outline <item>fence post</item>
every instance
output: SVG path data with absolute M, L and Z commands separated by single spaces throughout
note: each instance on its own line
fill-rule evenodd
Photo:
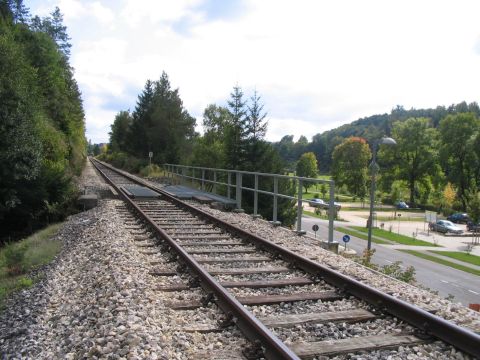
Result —
M 182 181 L 181 181 L 183 185 L 186 185 L 186 177 L 187 169 L 186 167 L 182 167 Z
M 329 185 L 330 185 L 329 190 L 330 197 L 329 206 L 329 227 L 328 238 L 328 242 L 331 243 L 333 242 L 334 228 L 334 215 L 336 211 L 336 209 L 334 203 L 334 196 L 335 188 L 334 183 L 332 180 Z
M 242 200 L 242 173 L 238 172 L 236 172 L 236 197 L 237 209 L 239 212 L 242 208 L 242 204 L 241 206 Z
M 217 179 L 217 173 L 218 172 L 214 171 L 213 176 L 213 185 L 212 190 L 213 194 L 216 194 L 216 189 L 217 183 L 216 185 Z
M 192 168 L 192 180 L 191 178 L 192 187 L 196 187 L 194 186 L 195 174 L 195 170 L 196 169 Z
M 201 190 L 204 191 L 205 189 L 205 169 L 202 169 L 201 187 Z
M 253 217 L 258 217 L 258 174 L 255 174 L 254 183 L 254 210 Z
M 227 198 L 231 199 L 231 172 L 228 172 L 228 179 L 227 184 L 228 182 L 227 189 Z
M 277 219 L 278 213 L 278 200 L 277 196 L 278 192 L 278 178 L 276 177 L 274 177 L 274 186 L 273 205 L 273 215 L 272 220 L 274 225 L 277 225 L 278 223 Z
M 297 207 L 297 234 L 301 235 L 305 233 L 306 232 L 302 230 L 302 209 L 303 211 L 302 204 L 302 194 L 303 180 L 299 179 L 298 182 L 298 188 Z

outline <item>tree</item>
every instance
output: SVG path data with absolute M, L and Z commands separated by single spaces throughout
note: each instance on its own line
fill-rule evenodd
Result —
M 429 119 L 423 118 L 410 118 L 405 121 L 397 121 L 393 125 L 392 137 L 396 140 L 397 145 L 393 147 L 385 147 L 381 150 L 379 155 L 384 161 L 388 158 L 393 165 L 390 170 L 394 175 L 394 179 L 404 180 L 408 183 L 410 204 L 414 207 L 416 203 L 417 187 L 417 183 L 428 183 L 430 177 L 434 176 L 440 170 L 437 164 L 437 153 L 435 140 L 436 136 L 436 130 L 431 127 Z
M 225 132 L 226 155 L 227 167 L 231 169 L 240 169 L 245 159 L 245 144 L 246 122 L 246 103 L 243 99 L 243 92 L 237 84 L 233 89 L 233 91 L 230 95 L 230 99 L 228 102 L 228 107 L 230 114 L 230 120 Z
M 67 59 L 50 35 L 29 23 L 29 15 L 21 0 L 11 0 L 0 3 L 0 110 L 0 237 L 4 237 L 14 231 L 19 235 L 38 227 L 46 222 L 59 220 L 68 215 L 74 193 L 71 177 L 80 172 L 84 164 L 86 148 L 84 114 L 79 90 Z
M 317 174 L 317 160 L 313 152 L 308 152 L 303 154 L 297 162 L 296 171 L 297 176 L 304 177 L 316 178 Z M 308 187 L 312 184 L 305 181 L 303 183 L 306 192 L 308 191 Z
M 480 123 L 477 117 L 474 113 L 462 113 L 454 115 L 449 115 L 444 119 L 440 123 L 439 129 L 441 142 L 440 151 L 440 159 L 447 178 L 456 188 L 458 197 L 462 204 L 463 210 L 466 210 L 468 201 L 468 193 L 475 191 L 478 185 L 475 180 L 476 169 L 478 169 L 479 161 L 474 150 L 475 140 L 480 130 Z
M 335 147 L 332 156 L 332 177 L 337 186 L 346 186 L 349 192 L 359 198 L 364 199 L 367 193 L 368 169 L 368 163 L 371 157 L 371 151 L 365 139 L 357 137 L 350 137 Z
M 163 72 L 159 80 L 154 82 L 147 80 L 144 90 L 138 97 L 136 108 L 132 115 L 132 124 L 130 128 L 130 132 L 131 140 L 129 153 L 140 158 L 145 158 L 151 150 L 155 155 L 156 162 L 161 163 L 167 162 L 176 163 L 185 158 L 187 153 L 190 152 L 190 144 L 195 135 L 194 127 L 195 125 L 195 119 L 188 114 L 179 95 L 178 89 L 172 90 L 167 74 Z
M 211 142 L 223 140 L 225 132 L 230 120 L 230 115 L 229 110 L 224 107 L 218 106 L 214 104 L 210 104 L 204 111 L 203 116 L 203 120 L 202 124 L 205 132 L 204 136 Z
M 474 223 L 476 224 L 480 222 L 480 192 L 475 192 L 477 193 L 471 195 L 469 199 L 468 207 L 469 215 Z
M 268 123 L 265 119 L 266 115 L 263 111 L 264 105 L 260 103 L 260 97 L 255 89 L 254 94 L 251 98 L 251 104 L 247 107 L 247 111 L 245 127 L 246 147 L 246 160 L 248 164 L 247 166 L 253 171 L 259 171 L 262 169 L 257 162 L 260 157 L 263 150 L 261 143 L 264 139 L 267 129 Z
M 443 191 L 443 202 L 445 206 L 449 209 L 451 209 L 453 206 L 455 200 L 456 194 L 455 190 L 450 182 L 448 182 Z
M 132 117 L 129 111 L 120 111 L 116 116 L 114 122 L 111 126 L 111 132 L 109 132 L 110 140 L 110 144 L 109 149 L 114 152 L 121 151 L 126 152 L 128 149 L 129 136 L 130 134 L 129 130 L 132 124 Z
M 63 25 L 63 16 L 60 11 L 60 10 L 57 6 L 54 11 L 51 13 L 51 17 L 40 18 L 37 16 L 33 17 L 31 21 L 31 26 L 34 31 L 42 32 L 50 36 L 54 40 L 57 45 L 59 50 L 68 58 L 70 55 L 70 51 L 71 45 L 69 41 L 72 39 L 68 36 L 67 29 L 65 25 Z

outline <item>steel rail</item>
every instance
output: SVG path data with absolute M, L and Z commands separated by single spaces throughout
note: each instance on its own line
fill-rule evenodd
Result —
M 145 182 L 127 175 L 107 164 L 101 163 L 112 170 L 124 175 L 140 184 L 160 193 L 174 202 L 225 229 L 253 242 L 258 246 L 280 256 L 285 260 L 290 262 L 299 268 L 339 288 L 345 292 L 363 300 L 384 311 L 403 320 L 426 333 L 444 341 L 480 359 L 480 335 L 476 333 L 430 313 L 414 305 L 385 293 L 302 256 L 280 246 L 270 241 L 234 225 L 230 224 L 184 202 L 167 193 L 158 187 L 152 186 Z
M 124 190 L 119 187 L 93 162 L 94 165 L 104 178 L 137 213 L 145 220 L 149 227 L 157 233 L 177 254 L 181 259 L 198 278 L 203 289 L 208 293 L 213 293 L 215 296 L 215 301 L 220 308 L 224 311 L 226 315 L 232 319 L 246 337 L 254 344 L 260 343 L 266 359 L 299 360 L 301 359 L 279 339 L 264 325 L 255 317 L 237 300 L 223 287 L 190 255 L 179 245 L 162 229 L 133 201 L 129 197 Z M 105 164 L 101 164 L 110 167 Z

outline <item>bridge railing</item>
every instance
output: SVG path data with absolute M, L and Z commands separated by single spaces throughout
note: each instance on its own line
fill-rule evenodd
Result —
M 233 170 L 214 168 L 190 166 L 174 164 L 164 164 L 163 166 L 167 173 L 167 176 L 181 184 L 187 186 L 189 181 L 194 188 L 196 181 L 202 191 L 207 191 L 207 186 L 212 194 L 218 194 L 218 186 L 223 187 L 225 195 L 229 199 L 235 199 L 237 209 L 242 209 L 242 191 L 246 191 L 253 192 L 254 199 L 253 206 L 253 216 L 258 217 L 258 194 L 265 194 L 273 197 L 273 202 L 272 224 L 280 224 L 278 221 L 278 198 L 296 200 L 297 204 L 297 224 L 296 229 L 298 234 L 305 233 L 302 229 L 302 220 L 303 202 L 313 203 L 302 199 L 303 186 L 305 182 L 316 184 L 320 183 L 328 185 L 329 189 L 328 218 L 329 222 L 328 243 L 333 242 L 333 237 L 334 219 L 336 210 L 334 201 L 335 197 L 335 184 L 333 180 L 328 180 L 268 173 Z M 282 194 L 279 190 L 279 179 L 294 181 L 296 188 L 296 196 L 292 196 L 287 194 Z M 273 180 L 273 191 L 263 190 L 259 188 L 259 180 L 264 178 Z M 242 185 L 245 176 L 253 176 L 253 188 Z M 235 196 L 231 197 L 234 191 Z

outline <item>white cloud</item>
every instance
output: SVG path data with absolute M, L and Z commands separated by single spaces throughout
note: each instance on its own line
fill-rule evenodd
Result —
M 59 0 L 60 6 L 73 39 L 72 60 L 81 90 L 87 96 L 103 98 L 105 103 L 95 105 L 95 113 L 89 110 L 90 103 L 86 102 L 88 132 L 92 127 L 98 135 L 97 119 L 111 112 L 99 113 L 103 105 L 125 101 L 124 109 L 131 107 L 147 79 L 158 79 L 163 69 L 167 72 L 174 87 L 178 87 L 185 106 L 195 116 L 200 117 L 206 105 L 213 103 L 224 104 L 237 81 L 250 96 L 248 89 L 258 88 L 270 115 L 268 139 L 277 140 L 286 134 L 305 135 L 310 138 L 314 134 L 362 117 L 390 111 L 397 104 L 416 108 L 446 105 L 464 100 L 468 102 L 478 100 L 479 58 L 471 48 L 480 44 L 476 17 L 480 10 L 480 2 L 464 0 L 454 2 L 418 1 L 387 2 L 379 0 L 322 2 L 311 0 L 278 0 L 246 1 L 248 11 L 234 18 L 209 20 L 200 0 L 157 1 L 153 0 L 114 2 Z M 102 140 L 108 139 L 106 127 Z

